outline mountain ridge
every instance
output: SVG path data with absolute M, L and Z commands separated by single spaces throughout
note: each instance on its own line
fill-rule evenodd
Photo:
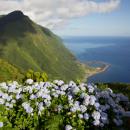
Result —
M 32 69 L 35 71 L 43 71 L 47 72 L 47 73 L 51 79 L 55 79 L 57 78 L 65 80 L 72 80 L 81 79 L 83 78 L 85 73 L 84 70 L 85 70 L 83 66 L 79 63 L 71 52 L 62 44 L 62 40 L 48 29 L 37 24 L 30 20 L 28 16 L 26 16 L 20 11 L 15 11 L 13 12 L 12 12 L 7 15 L 0 17 L 0 58 L 5 60 L 14 65 L 19 69 L 24 72 L 28 70 L 28 69 Z

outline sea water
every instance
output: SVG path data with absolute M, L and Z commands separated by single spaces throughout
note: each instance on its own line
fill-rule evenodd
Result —
M 97 74 L 93 76 L 88 79 L 88 82 L 119 82 L 130 83 L 130 37 L 88 37 L 82 36 L 84 37 L 75 36 L 73 37 L 63 37 L 63 41 L 66 47 L 72 51 L 72 52 L 77 58 L 79 60 L 82 62 L 95 61 L 101 61 L 110 64 L 110 67 L 105 71 L 101 73 Z

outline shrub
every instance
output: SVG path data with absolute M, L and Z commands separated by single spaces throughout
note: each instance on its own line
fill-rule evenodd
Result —
M 0 83 L 0 127 L 7 129 L 16 129 L 20 130 L 24 129 L 29 130 L 58 130 L 63 129 L 68 130 L 72 130 L 76 129 L 77 130 L 101 130 L 105 129 L 106 130 L 115 130 L 123 127 L 123 114 L 125 111 L 126 106 L 129 101 L 127 97 L 122 94 L 115 94 L 109 87 L 103 90 L 99 89 L 96 85 L 92 84 L 80 83 L 76 84 L 75 82 L 71 81 L 66 85 L 63 80 L 56 80 L 52 82 L 45 82 L 41 81 L 39 82 L 35 82 L 37 81 L 36 77 L 41 77 L 41 73 L 35 73 L 30 70 L 29 75 L 33 76 L 35 80 L 31 79 L 27 79 L 23 84 L 19 84 L 19 83 L 15 81 L 11 82 L 7 82 Z
M 27 79 L 32 79 L 37 82 L 44 81 L 44 82 L 48 80 L 48 74 L 47 76 L 46 72 L 41 72 L 43 73 L 37 72 L 32 71 L 34 70 L 29 69 L 25 74 L 25 78 L 22 80 L 25 81 Z

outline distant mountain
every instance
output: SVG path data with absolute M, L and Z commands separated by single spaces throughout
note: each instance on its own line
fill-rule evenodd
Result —
M 53 33 L 50 30 L 35 23 L 26 16 L 20 11 L 16 11 L 12 12 L 7 15 L 2 15 L 0 18 L 0 59 L 4 59 L 5 60 L 19 69 L 23 72 L 29 69 L 33 69 L 35 71 L 45 71 L 51 79 L 57 79 L 55 78 L 66 80 L 72 80 L 81 79 L 83 78 L 85 73 L 84 68 L 76 59 L 71 53 L 62 43 L 61 39 Z M 4 73 L 0 73 L 1 76 Z

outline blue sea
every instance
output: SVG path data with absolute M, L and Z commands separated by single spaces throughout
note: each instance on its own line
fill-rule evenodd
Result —
M 97 74 L 93 76 L 88 79 L 88 82 L 119 82 L 130 83 L 130 37 L 78 37 L 80 36 L 76 37 L 63 37 L 63 41 L 65 45 L 68 49 L 72 51 L 72 52 L 77 58 L 79 60 L 82 62 L 91 61 L 101 61 L 110 64 L 110 67 L 105 71 L 101 73 Z

